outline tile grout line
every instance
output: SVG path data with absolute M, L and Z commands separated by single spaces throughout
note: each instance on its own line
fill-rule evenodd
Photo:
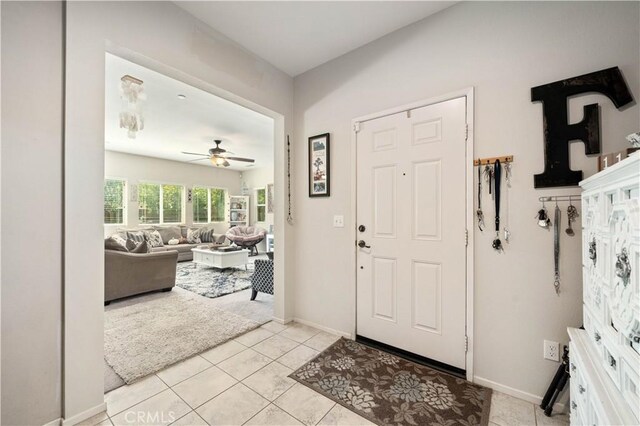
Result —
M 321 424 L 320 423 L 336 406 L 338 404 L 334 402 L 334 404 L 317 423 L 316 421 L 315 425 Z

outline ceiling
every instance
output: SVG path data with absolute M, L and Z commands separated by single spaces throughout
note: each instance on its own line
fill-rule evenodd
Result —
M 415 22 L 457 3 L 453 1 L 236 1 L 176 1 L 177 5 L 268 62 L 293 77 L 355 49 L 396 30 Z
M 213 139 L 222 139 L 221 147 L 233 152 L 235 156 L 255 159 L 254 165 L 248 168 L 246 163 L 231 161 L 229 169 L 243 171 L 269 166 L 273 163 L 274 125 L 273 119 L 221 98 L 110 54 L 106 54 L 105 93 L 105 149 L 109 150 L 178 161 L 188 161 L 198 157 L 180 154 L 184 151 L 207 154 L 209 148 L 215 146 Z M 120 78 L 126 73 L 143 81 L 146 98 L 142 103 L 142 114 L 144 118 L 144 129 L 138 132 L 135 139 L 128 138 L 126 130 L 119 127 L 119 115 L 124 106 L 120 96 Z M 198 164 L 214 167 L 207 159 L 189 164 Z M 185 95 L 186 99 L 179 99 L 178 94 Z

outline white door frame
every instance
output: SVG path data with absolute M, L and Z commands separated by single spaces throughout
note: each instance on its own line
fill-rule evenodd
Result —
M 474 124 L 474 86 L 463 89 L 435 97 L 403 105 L 375 113 L 352 119 L 351 154 L 351 200 L 352 208 L 350 214 L 351 221 L 354 225 L 351 231 L 352 240 L 354 244 L 350 254 L 350 263 L 354 279 L 352 289 L 352 294 L 354 303 L 353 320 L 353 333 L 354 339 L 357 333 L 357 251 L 355 243 L 357 237 L 357 130 L 359 123 L 417 108 L 423 107 L 466 96 L 466 122 L 468 127 L 465 162 L 466 180 L 466 226 L 468 242 L 466 252 L 466 334 L 468 341 L 466 356 L 466 380 L 473 382 L 474 312 L 474 224 L 473 194 Z

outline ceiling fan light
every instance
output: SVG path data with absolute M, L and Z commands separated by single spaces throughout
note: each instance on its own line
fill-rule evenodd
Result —
M 217 167 L 227 166 L 229 164 L 228 163 L 224 158 L 215 156 L 212 156 L 210 159 L 213 165 Z M 226 166 L 225 164 L 226 162 Z

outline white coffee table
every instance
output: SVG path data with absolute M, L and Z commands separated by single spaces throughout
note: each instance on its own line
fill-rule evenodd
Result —
M 200 264 L 221 269 L 240 266 L 244 265 L 246 270 L 248 261 L 249 250 L 245 249 L 235 251 L 227 252 L 213 251 L 208 248 L 195 248 L 190 250 L 193 252 L 193 262 L 196 264 Z

